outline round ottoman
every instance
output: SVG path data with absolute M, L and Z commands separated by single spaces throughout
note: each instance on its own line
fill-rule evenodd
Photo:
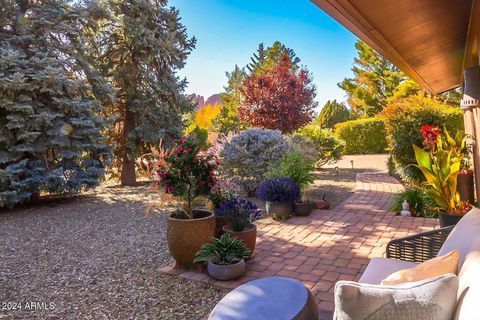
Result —
M 249 282 L 235 289 L 225 296 L 214 308 L 209 317 L 210 320 L 237 320 L 241 319 L 258 320 L 288 320 L 293 319 L 319 320 L 316 304 L 310 291 L 304 286 L 302 282 L 293 279 L 282 277 L 268 277 Z

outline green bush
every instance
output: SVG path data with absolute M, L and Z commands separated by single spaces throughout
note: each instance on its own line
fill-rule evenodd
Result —
M 434 125 L 442 129 L 445 128 L 450 132 L 455 132 L 463 128 L 463 113 L 461 109 L 447 105 L 437 100 L 425 97 L 413 96 L 389 105 L 383 112 L 386 120 L 386 126 L 389 138 L 391 153 L 397 166 L 397 171 L 405 182 L 417 183 L 423 181 L 423 176 L 419 170 L 411 165 L 416 163 L 412 144 L 422 146 L 421 127 L 426 124 Z
M 386 135 L 385 122 L 382 118 L 373 117 L 349 121 L 337 124 L 335 127 L 335 136 L 345 142 L 345 154 L 367 154 L 384 153 L 387 146 Z
M 314 178 L 315 162 L 305 157 L 304 157 L 302 153 L 296 150 L 292 150 L 282 156 L 280 160 L 265 176 L 267 178 L 273 178 L 286 177 L 291 179 L 298 183 L 302 189 L 308 185 L 314 183 Z
M 413 188 L 408 188 L 397 194 L 393 198 L 393 204 L 391 210 L 395 212 L 399 212 L 403 209 L 402 206 L 405 199 L 409 205 L 410 211 L 413 216 L 422 217 L 429 217 L 435 214 L 431 212 L 427 209 L 433 204 L 433 200 L 425 193 L 423 189 L 415 187 L 411 187 Z
M 327 129 L 321 129 L 318 125 L 310 124 L 298 130 L 296 133 L 302 135 L 308 140 L 314 143 L 318 151 L 318 155 L 317 166 L 321 166 L 329 163 L 333 163 L 341 159 L 342 154 L 344 149 L 343 143 L 334 137 L 331 130 Z

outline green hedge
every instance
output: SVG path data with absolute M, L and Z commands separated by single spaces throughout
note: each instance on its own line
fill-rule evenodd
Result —
M 403 179 L 407 182 L 419 182 L 423 181 L 423 175 L 414 167 L 409 165 L 416 163 L 412 146 L 414 144 L 422 147 L 421 127 L 426 124 L 438 126 L 442 130 L 446 127 L 451 133 L 463 129 L 463 112 L 460 108 L 447 105 L 441 102 L 431 98 L 414 96 L 392 105 L 390 105 L 384 110 L 391 152 L 399 172 Z
M 385 122 L 382 118 L 373 117 L 371 118 L 366 118 L 348 121 L 335 125 L 335 136 L 344 141 L 345 143 L 345 154 L 367 154 L 384 153 L 387 146 L 386 135 Z

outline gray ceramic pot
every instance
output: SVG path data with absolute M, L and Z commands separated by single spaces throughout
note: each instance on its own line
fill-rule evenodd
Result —
M 219 280 L 231 280 L 236 279 L 242 276 L 245 272 L 245 261 L 242 259 L 237 262 L 233 264 L 229 265 L 218 265 L 213 263 L 209 261 L 207 268 L 208 274 L 213 278 Z
M 297 216 L 308 216 L 313 209 L 315 205 L 313 202 L 312 202 L 306 201 L 308 202 L 296 202 L 294 208 L 294 214 Z
M 292 212 L 293 210 L 293 203 L 291 202 L 271 202 L 267 201 L 266 204 L 266 212 L 271 216 L 276 219 L 281 220 L 286 220 Z

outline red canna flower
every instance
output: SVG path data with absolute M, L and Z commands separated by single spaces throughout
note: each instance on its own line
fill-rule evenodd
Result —
M 422 133 L 422 137 L 424 140 L 424 145 L 429 148 L 434 148 L 435 145 L 441 132 L 439 128 L 431 125 L 423 125 L 421 129 Z

